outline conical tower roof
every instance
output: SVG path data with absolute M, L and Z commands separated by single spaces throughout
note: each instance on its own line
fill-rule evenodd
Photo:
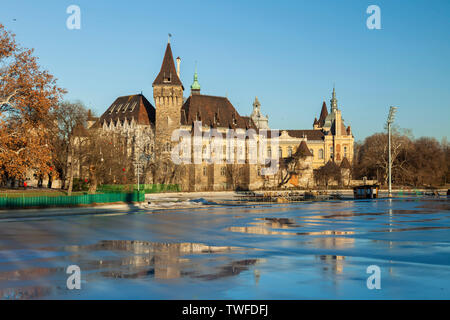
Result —
M 321 127 L 325 124 L 325 120 L 328 115 L 328 112 L 327 107 L 325 101 L 323 101 L 322 107 L 319 119 L 319 126 L 321 126 Z
M 305 141 L 303 140 L 300 144 L 295 154 L 297 156 L 307 157 L 310 156 L 312 157 L 313 155 L 310 151 Z
M 348 157 L 344 157 L 340 165 L 340 168 L 351 169 L 351 165 L 347 158 Z
M 178 76 L 173 58 L 171 47 L 168 42 L 165 53 L 160 72 L 154 81 L 152 85 L 165 85 L 169 84 L 174 85 L 182 85 L 182 83 Z

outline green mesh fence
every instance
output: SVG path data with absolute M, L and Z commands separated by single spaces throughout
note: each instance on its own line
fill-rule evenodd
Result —
M 141 202 L 145 201 L 145 192 L 116 193 L 89 194 L 70 196 L 64 196 L 52 197 L 46 196 L 28 197 L 0 198 L 0 208 L 15 208 L 38 207 L 56 207 L 73 206 L 97 203 L 129 202 Z

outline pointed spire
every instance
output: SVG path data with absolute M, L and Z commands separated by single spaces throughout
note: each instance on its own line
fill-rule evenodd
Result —
M 313 126 L 315 126 L 319 124 L 318 119 L 317 121 L 317 117 L 314 118 Z
M 177 74 L 170 44 L 170 41 L 167 45 L 165 53 L 160 72 L 154 81 L 152 85 L 160 85 L 164 84 L 177 85 L 183 86 Z M 170 35 L 169 38 L 170 40 Z
M 256 95 L 255 98 L 253 105 L 254 109 L 257 108 L 259 108 L 261 105 Z
M 337 101 L 336 97 L 335 86 L 333 85 L 332 99 L 330 100 L 331 106 L 331 112 L 333 112 L 337 110 Z
M 318 122 L 319 126 L 322 127 L 324 126 L 326 117 L 328 116 L 328 111 L 325 100 L 323 102 L 322 107 L 320 115 Z
M 197 66 L 196 64 L 193 80 L 194 79 L 192 84 L 191 87 L 191 94 L 200 94 L 200 89 L 201 89 L 200 85 L 198 81 Z

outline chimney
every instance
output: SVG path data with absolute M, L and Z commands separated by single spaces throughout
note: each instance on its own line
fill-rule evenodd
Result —
M 180 79 L 180 66 L 181 58 L 179 57 L 176 58 L 177 64 L 177 74 Z

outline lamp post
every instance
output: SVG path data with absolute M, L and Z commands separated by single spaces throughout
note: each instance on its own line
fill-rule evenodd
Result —
M 392 197 L 392 180 L 391 173 L 392 169 L 391 152 L 391 125 L 394 121 L 395 114 L 397 109 L 397 107 L 395 107 L 391 106 L 389 111 L 388 120 L 387 118 L 388 136 L 388 197 Z
M 138 193 L 140 190 L 140 171 L 142 168 L 143 162 L 145 162 L 149 161 L 151 157 L 145 154 L 141 154 L 140 157 L 139 156 L 135 162 L 134 160 L 134 164 L 136 168 L 137 174 L 137 181 Z

